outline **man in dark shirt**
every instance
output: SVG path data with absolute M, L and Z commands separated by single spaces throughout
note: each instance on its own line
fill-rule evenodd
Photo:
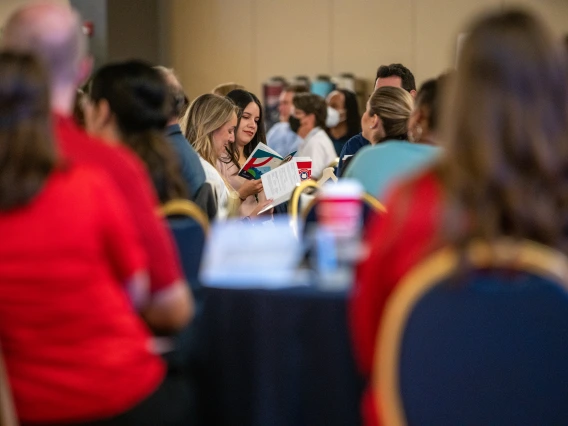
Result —
M 200 162 L 198 155 L 182 133 L 178 120 L 188 106 L 188 100 L 179 81 L 172 70 L 161 66 L 156 68 L 162 75 L 170 91 L 172 103 L 171 114 L 166 131 L 167 138 L 173 147 L 180 165 L 181 173 L 189 188 L 192 195 L 196 195 L 205 181 L 205 174 Z
M 359 133 L 348 140 L 343 147 L 339 158 L 339 162 L 337 167 L 336 174 L 339 177 L 341 177 L 349 162 L 358 150 L 371 143 L 360 133 Z
M 392 64 L 388 65 L 382 65 L 378 68 L 374 88 L 377 89 L 385 86 L 400 87 L 407 91 L 414 97 L 416 96 L 416 90 L 415 79 L 411 71 L 401 64 Z M 361 148 L 371 143 L 360 134 L 354 136 L 348 141 L 344 145 L 339 157 L 339 162 L 336 173 L 337 176 L 341 176 L 346 167 L 345 160 L 349 161 L 357 152 Z

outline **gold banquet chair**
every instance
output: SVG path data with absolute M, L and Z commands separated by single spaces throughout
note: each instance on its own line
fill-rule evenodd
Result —
M 190 285 L 196 300 L 200 298 L 202 288 L 199 282 L 199 270 L 205 244 L 209 230 L 209 222 L 207 216 L 196 204 L 191 201 L 183 199 L 170 200 L 160 208 L 161 215 L 166 218 L 168 225 L 173 235 L 178 251 L 184 273 Z
M 184 199 L 174 199 L 166 203 L 160 207 L 160 213 L 163 217 L 182 216 L 190 217 L 198 223 L 206 234 L 209 232 L 209 228 L 210 226 L 209 221 L 206 215 L 198 205 L 191 201 Z
M 309 189 L 312 189 L 312 193 L 319 191 L 319 186 L 317 182 L 311 179 L 307 179 L 299 183 L 296 187 L 293 192 L 288 206 L 290 217 L 290 221 L 293 228 L 297 233 L 298 229 L 299 212 L 304 209 L 300 205 L 301 199 L 301 195 Z
M 332 167 L 330 168 L 336 169 L 339 163 L 339 157 L 337 157 L 328 165 L 326 166 L 328 167 Z
M 362 198 L 363 201 L 365 205 L 369 207 L 373 212 L 378 213 L 386 213 L 387 211 L 386 207 L 377 199 L 368 193 L 364 191 Z
M 497 424 L 501 426 L 566 424 L 568 409 L 566 402 L 566 384 L 568 380 L 568 364 L 564 361 L 568 348 L 568 259 L 563 253 L 534 242 L 503 239 L 492 244 L 474 242 L 466 248 L 463 255 L 450 247 L 441 249 L 413 268 L 404 276 L 387 302 L 377 334 L 372 382 L 373 398 L 381 418 L 379 423 L 388 426 L 425 425 L 448 426 L 461 425 L 465 426 Z

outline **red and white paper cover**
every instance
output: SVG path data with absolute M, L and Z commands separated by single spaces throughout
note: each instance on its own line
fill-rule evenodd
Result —
M 303 181 L 311 178 L 312 164 L 312 159 L 308 157 L 295 157 L 295 160 L 297 165 L 300 178 Z

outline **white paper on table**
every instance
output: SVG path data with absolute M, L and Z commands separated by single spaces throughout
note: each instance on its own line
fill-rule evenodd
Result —
M 212 228 L 206 245 L 200 272 L 200 279 L 204 286 L 228 288 L 278 288 L 293 287 L 306 284 L 298 280 L 297 267 L 302 257 L 302 247 L 289 225 L 287 217 L 275 218 L 271 226 L 259 226 L 259 222 L 235 220 L 219 221 L 215 222 Z
M 261 179 L 263 184 L 263 189 L 267 199 L 272 199 L 273 201 L 270 205 L 264 208 L 259 214 L 284 202 L 289 200 L 297 184 L 301 182 L 297 165 L 295 161 L 291 161 L 283 165 L 262 175 Z

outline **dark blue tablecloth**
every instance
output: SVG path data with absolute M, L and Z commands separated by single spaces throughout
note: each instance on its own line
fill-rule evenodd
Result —
M 273 291 L 261 290 L 231 290 L 206 288 L 203 309 L 195 327 L 198 351 L 193 357 L 192 368 L 197 384 L 202 419 L 204 425 L 259 426 L 343 426 L 360 424 L 359 402 L 363 386 L 354 366 L 347 326 L 347 293 L 325 293 L 313 288 L 302 288 Z

